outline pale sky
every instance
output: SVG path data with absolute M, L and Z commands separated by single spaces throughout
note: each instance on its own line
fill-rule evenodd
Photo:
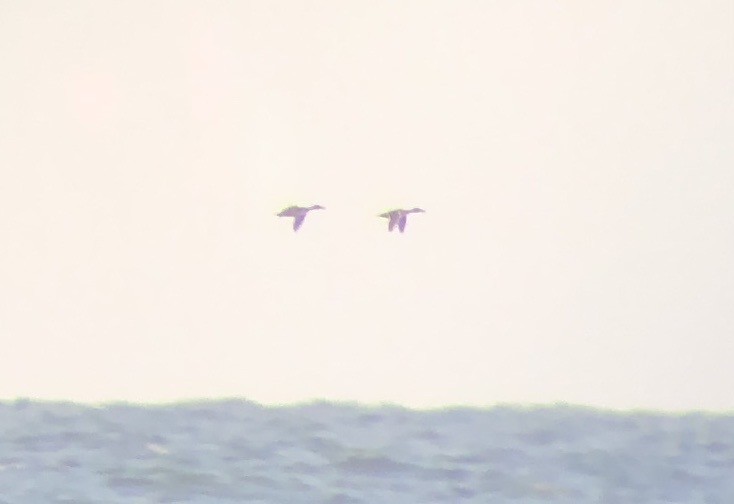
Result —
M 613 408 L 734 410 L 734 2 L 676 0 L 593 1 L 512 0 L 310 1 L 48 1 L 0 2 L 0 396 L 87 401 L 122 400 L 148 402 L 237 396 L 272 404 L 318 399 L 397 403 L 414 407 L 566 402 Z M 428 212 L 410 216 L 405 234 L 389 233 L 378 212 L 415 205 Z M 326 206 L 310 215 L 297 235 L 276 213 L 289 204 Z

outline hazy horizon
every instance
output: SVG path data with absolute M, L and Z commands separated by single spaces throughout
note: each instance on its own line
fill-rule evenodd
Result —
M 151 402 L 239 396 L 268 405 L 325 399 L 418 406 L 566 403 L 616 409 L 734 411 L 734 267 L 734 141 L 734 4 L 726 1 L 569 2 L 507 1 L 304 2 L 31 2 L 0 4 L 0 174 L 0 339 L 0 398 Z M 276 213 L 291 204 L 325 206 L 296 233 Z M 416 206 L 428 212 L 409 217 L 406 233 L 388 233 L 380 211 Z

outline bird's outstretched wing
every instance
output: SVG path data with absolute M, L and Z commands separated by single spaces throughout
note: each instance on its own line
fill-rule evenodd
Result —
M 403 215 L 399 220 L 398 226 L 401 233 L 404 232 L 407 220 L 407 215 Z
M 388 229 L 391 233 L 393 230 L 399 219 L 397 214 L 390 214 L 389 219 L 390 217 Z
M 293 229 L 294 231 L 298 231 L 305 219 L 305 215 L 294 216 Z
M 281 217 L 288 216 L 292 216 L 297 208 L 296 206 L 291 206 L 284 209 L 280 212 L 277 215 Z

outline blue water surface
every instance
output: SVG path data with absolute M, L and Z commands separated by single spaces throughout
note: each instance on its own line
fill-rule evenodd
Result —
M 734 415 L 618 413 L 571 406 L 532 407 L 455 408 L 418 412 L 394 406 L 368 407 L 351 404 L 316 403 L 284 407 L 264 407 L 248 401 L 233 400 L 154 406 L 112 404 L 101 407 L 20 400 L 0 404 L 0 503 L 220 503 L 450 503 L 734 503 Z

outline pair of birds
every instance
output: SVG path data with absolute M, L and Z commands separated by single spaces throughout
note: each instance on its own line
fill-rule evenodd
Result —
M 393 231 L 396 225 L 401 233 L 404 232 L 407 221 L 408 214 L 413 213 L 425 212 L 425 210 L 418 208 L 410 209 L 396 209 L 378 215 L 380 217 L 389 218 L 388 231 Z M 276 216 L 283 217 L 294 217 L 293 230 L 296 231 L 301 227 L 309 211 L 319 209 L 325 209 L 320 205 L 314 205 L 309 207 L 292 206 L 284 209 Z

